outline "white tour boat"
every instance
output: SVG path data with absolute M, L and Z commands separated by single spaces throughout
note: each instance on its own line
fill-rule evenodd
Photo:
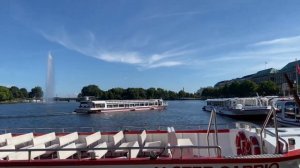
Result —
M 277 100 L 275 104 L 276 109 L 277 113 L 277 120 L 280 125 L 285 126 L 296 126 L 300 127 L 300 116 L 299 109 L 293 99 L 283 99 L 281 100 Z
M 114 112 L 135 111 L 156 110 L 161 110 L 166 108 L 167 107 L 167 103 L 161 99 L 149 99 L 147 100 L 97 100 L 91 101 L 89 100 L 85 101 L 81 101 L 79 107 L 73 112 L 80 113 L 88 113 L 107 112 Z
M 229 98 L 211 99 L 207 99 L 206 101 L 207 105 L 203 106 L 203 110 L 208 111 L 210 112 L 213 109 L 215 109 L 217 114 L 224 115 L 235 118 L 258 118 L 258 117 L 262 118 L 266 116 L 269 111 L 270 111 L 271 107 L 268 103 L 269 98 L 250 97 L 252 98 Z
M 12 133 L 11 129 L 4 130 L 0 137 L 0 167 L 23 168 L 50 168 L 54 167 L 65 168 L 94 168 L 98 167 L 109 168 L 119 168 L 123 167 L 138 168 L 298 168 L 300 165 L 300 128 L 277 128 L 275 119 L 274 121 L 275 128 L 266 128 L 267 119 L 262 127 L 249 123 L 237 122 L 233 128 L 222 129 L 218 129 L 215 118 L 211 117 L 208 129 L 180 130 L 175 131 L 174 127 L 167 127 L 166 129 L 148 130 L 143 129 L 133 130 L 121 130 L 110 132 L 103 132 L 95 128 L 89 132 L 67 132 L 66 128 L 60 132 L 37 133 L 37 130 L 21 134 L 19 133 Z M 38 131 L 45 132 L 45 130 L 40 129 Z M 213 124 L 215 129 L 210 129 Z M 275 115 L 274 110 L 271 114 Z M 268 115 L 269 120 L 272 116 Z

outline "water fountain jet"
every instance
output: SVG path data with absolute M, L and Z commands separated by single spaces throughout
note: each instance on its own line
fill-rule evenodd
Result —
M 47 73 L 46 88 L 45 101 L 46 103 L 50 103 L 54 101 L 54 94 L 55 90 L 54 85 L 54 73 L 53 58 L 50 52 L 49 52 L 48 56 L 47 67 Z

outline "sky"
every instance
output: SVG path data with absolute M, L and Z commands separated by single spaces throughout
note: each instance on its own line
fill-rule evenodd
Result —
M 50 52 L 53 57 L 55 84 L 55 95 L 72 97 L 77 95 L 83 87 L 92 84 L 98 85 L 100 89 L 107 90 L 116 87 L 141 87 L 146 89 L 150 87 L 158 87 L 169 90 L 178 91 L 182 89 L 189 92 L 195 92 L 202 87 L 213 86 L 219 81 L 232 79 L 255 73 L 266 68 L 273 68 L 280 69 L 288 63 L 300 58 L 300 0 L 290 0 L 286 1 L 278 0 L 155 0 L 13 0 L 0 0 L 0 85 L 9 87 L 14 86 L 30 89 L 36 86 L 41 86 L 45 91 L 47 68 L 47 60 Z

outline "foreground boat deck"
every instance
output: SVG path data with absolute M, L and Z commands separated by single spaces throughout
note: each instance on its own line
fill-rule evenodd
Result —
M 18 134 L 4 133 L 0 135 L 0 167 L 97 167 L 101 166 L 108 167 L 136 167 L 159 168 L 168 167 L 177 168 L 181 167 L 222 168 L 272 168 L 287 167 L 287 165 L 300 165 L 300 128 L 279 128 L 280 141 L 283 145 L 280 150 L 280 154 L 275 154 L 276 150 L 276 140 L 273 128 L 268 128 L 263 135 L 263 147 L 260 142 L 259 127 L 238 126 L 233 129 L 221 129 L 216 132 L 213 130 L 176 130 L 172 127 L 168 127 L 167 130 L 152 130 L 122 131 L 102 132 L 98 131 L 94 132 L 86 133 L 81 132 L 59 133 L 52 132 L 48 133 L 34 133 Z M 240 154 L 238 150 L 240 147 L 237 143 L 237 138 L 241 133 L 245 134 L 246 139 L 250 139 L 255 136 L 260 145 L 252 144 L 251 153 Z M 292 145 L 285 143 L 293 138 L 296 144 Z M 259 154 L 252 153 L 259 148 L 261 150 Z M 215 142 L 217 137 L 218 143 Z

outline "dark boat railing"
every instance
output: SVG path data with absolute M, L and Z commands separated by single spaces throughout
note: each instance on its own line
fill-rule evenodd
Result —
M 78 160 L 82 159 L 80 153 L 82 152 L 100 150 L 112 151 L 117 150 L 128 150 L 128 156 L 127 154 L 129 161 L 131 158 L 131 150 L 134 150 L 153 149 L 165 151 L 166 150 L 176 149 L 180 149 L 181 155 L 180 154 L 180 159 L 183 159 L 182 152 L 183 154 L 183 149 L 213 149 L 217 150 L 217 156 L 218 158 L 222 157 L 222 148 L 219 146 L 198 146 L 192 145 L 190 146 L 175 146 L 155 147 L 119 147 L 99 148 L 67 148 L 47 149 L 0 149 L 0 153 L 3 152 L 28 152 L 28 161 L 35 160 L 31 158 L 32 151 L 33 152 L 38 152 L 36 151 L 44 152 L 48 152 L 69 151 L 76 151 L 78 155 Z M 91 159 L 96 159 L 92 157 L 91 157 Z M 161 152 L 161 153 L 162 154 L 164 152 Z
M 167 130 L 167 129 L 170 125 L 165 124 L 167 125 L 146 125 L 126 126 L 114 126 L 114 128 L 108 127 L 62 127 L 64 128 L 58 127 L 38 128 L 31 127 L 23 128 L 0 128 L 0 133 L 25 133 L 29 132 L 38 133 L 46 133 L 50 132 L 63 133 L 67 133 L 76 131 L 79 132 L 93 132 L 100 131 L 102 132 L 106 131 L 110 131 L 129 130 L 127 131 L 134 130 Z M 177 130 L 195 129 L 196 130 L 206 130 L 208 125 L 209 124 L 188 124 L 190 125 L 182 124 L 177 124 L 173 126 Z M 218 127 L 224 129 L 228 129 L 233 127 L 233 125 L 229 123 L 222 123 L 218 124 Z

